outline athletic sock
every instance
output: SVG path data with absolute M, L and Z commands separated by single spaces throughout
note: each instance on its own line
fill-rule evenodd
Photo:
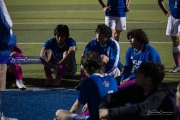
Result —
M 52 77 L 51 71 L 45 66 L 44 67 L 44 71 L 47 79 L 50 77 Z
M 180 46 L 176 46 L 178 47 L 173 47 L 173 55 L 174 61 L 176 65 L 176 67 L 180 67 Z
M 18 80 L 22 80 L 22 70 L 21 66 L 17 65 L 15 65 L 14 70 L 15 76 L 16 78 L 16 82 Z
M 60 64 L 58 71 L 56 75 L 56 79 L 61 79 L 65 73 L 67 69 L 67 65 L 65 64 L 61 65 Z

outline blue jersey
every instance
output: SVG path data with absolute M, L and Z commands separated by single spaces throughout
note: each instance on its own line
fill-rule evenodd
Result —
M 107 3 L 107 7 L 108 5 L 111 9 L 111 11 L 110 12 L 106 12 L 106 14 L 105 12 L 106 16 L 119 17 L 125 17 L 126 15 L 126 0 L 108 0 Z
M 170 11 L 172 16 L 177 19 L 180 19 L 180 0 L 169 0 L 169 11 Z
M 121 79 L 120 83 L 121 82 L 125 79 L 129 77 L 130 79 L 134 79 L 135 78 L 134 74 L 135 73 L 136 73 L 139 67 L 142 62 L 152 61 L 156 62 L 161 63 L 161 61 L 160 57 L 158 53 L 153 47 L 148 44 L 144 44 L 146 45 L 143 45 L 142 50 L 137 53 L 133 47 L 129 47 L 129 48 L 126 53 L 126 63 L 124 67 L 124 69 Z M 132 68 L 134 65 L 134 73 L 132 74 L 131 75 Z
M 102 46 L 98 43 L 100 42 L 97 42 L 97 39 L 94 39 L 89 42 L 85 48 L 83 54 L 89 51 L 93 51 L 96 52 L 101 55 L 103 54 L 107 56 L 109 59 L 109 61 L 106 66 L 105 72 L 108 73 L 112 72 L 114 69 L 118 67 L 119 70 L 123 69 L 122 68 L 122 64 L 120 62 L 120 49 L 119 45 L 117 41 L 111 38 L 109 38 L 104 46 Z
M 102 98 L 106 96 L 108 93 L 112 93 L 118 91 L 118 88 L 116 80 L 112 77 L 108 75 L 93 74 L 88 78 L 82 81 L 82 84 L 80 86 L 80 92 L 78 100 L 81 104 L 85 105 L 86 103 L 88 104 L 88 108 L 90 115 L 89 120 L 99 120 L 99 105 L 100 103 Z
M 44 47 L 51 50 L 52 52 L 52 54 L 56 61 L 57 62 L 61 61 L 63 57 L 63 53 L 66 51 L 68 51 L 70 47 L 75 46 L 76 46 L 76 44 L 75 40 L 71 39 L 73 38 L 68 38 L 65 42 L 63 46 L 59 46 L 57 41 L 56 38 L 51 38 L 51 39 L 45 42 Z M 75 59 L 75 54 L 73 57 L 74 61 Z
M 12 51 L 12 46 L 16 45 L 17 40 L 16 37 L 12 31 L 12 22 L 7 10 L 6 6 L 4 2 L 4 0 L 0 0 L 0 56 L 9 56 Z

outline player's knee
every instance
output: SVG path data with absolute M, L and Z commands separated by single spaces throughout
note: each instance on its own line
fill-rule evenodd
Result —
M 57 115 L 55 116 L 59 118 L 59 115 L 61 115 L 63 111 L 64 110 L 59 109 L 61 110 L 57 110 L 55 115 Z

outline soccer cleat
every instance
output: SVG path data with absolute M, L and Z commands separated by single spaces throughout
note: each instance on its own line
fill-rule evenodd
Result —
M 50 86 L 53 81 L 53 77 L 50 75 L 46 81 L 45 84 L 45 86 Z
M 0 120 L 19 120 L 16 118 L 10 118 L 3 116 L 3 113 L 2 116 L 1 115 Z
M 175 67 L 171 70 L 168 72 L 175 72 L 173 73 L 180 71 L 180 66 L 176 67 Z
M 16 82 L 16 86 L 21 90 L 25 90 L 26 88 L 26 87 L 23 82 L 22 80 L 17 80 Z
M 61 79 L 56 79 L 58 78 L 54 79 L 52 83 L 51 82 L 51 86 L 52 86 L 56 87 L 60 85 Z

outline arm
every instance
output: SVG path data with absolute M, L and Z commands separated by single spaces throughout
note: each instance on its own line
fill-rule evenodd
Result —
M 115 69 L 119 64 L 120 56 L 120 48 L 118 43 L 117 42 L 113 42 L 115 43 L 112 43 L 112 45 L 108 47 L 106 52 L 107 56 L 108 58 L 109 56 L 109 60 L 106 66 L 106 69 L 109 71 L 105 71 L 108 73 Z
M 131 58 L 130 60 L 130 55 L 131 53 L 130 48 L 129 48 L 126 53 L 126 63 L 124 67 L 124 69 L 120 82 L 123 82 L 125 79 L 126 81 L 130 80 L 129 76 L 130 76 L 132 70 L 133 64 Z
M 5 33 L 10 33 L 10 31 L 12 27 L 12 21 L 7 10 L 6 6 L 4 2 L 4 0 L 0 0 L 0 28 L 4 30 L 2 31 L 5 31 Z
M 169 16 L 170 13 L 169 12 L 165 7 L 164 2 L 163 4 L 163 0 L 158 0 L 158 4 L 159 6 L 166 16 Z
M 82 106 L 80 102 L 79 102 L 77 99 L 70 110 L 70 112 L 74 113 L 78 113 L 77 112 L 81 107 Z
M 108 12 L 112 9 L 110 7 L 105 5 L 102 0 L 98 0 L 98 1 L 100 5 L 103 9 L 104 12 Z
M 52 64 L 49 63 L 49 59 L 51 58 L 47 58 L 50 56 L 46 56 L 46 54 L 49 49 L 48 49 L 44 47 L 41 49 L 40 55 L 40 59 L 42 63 L 43 64 L 48 67 L 53 68 L 57 67 L 56 66 Z
M 132 0 L 126 0 L 126 12 L 129 12 L 130 8 L 130 1 Z
M 58 65 L 67 64 L 68 64 L 73 57 L 75 53 L 76 49 L 76 46 L 71 46 L 68 51 L 66 55 L 63 55 L 63 59 L 58 63 Z

